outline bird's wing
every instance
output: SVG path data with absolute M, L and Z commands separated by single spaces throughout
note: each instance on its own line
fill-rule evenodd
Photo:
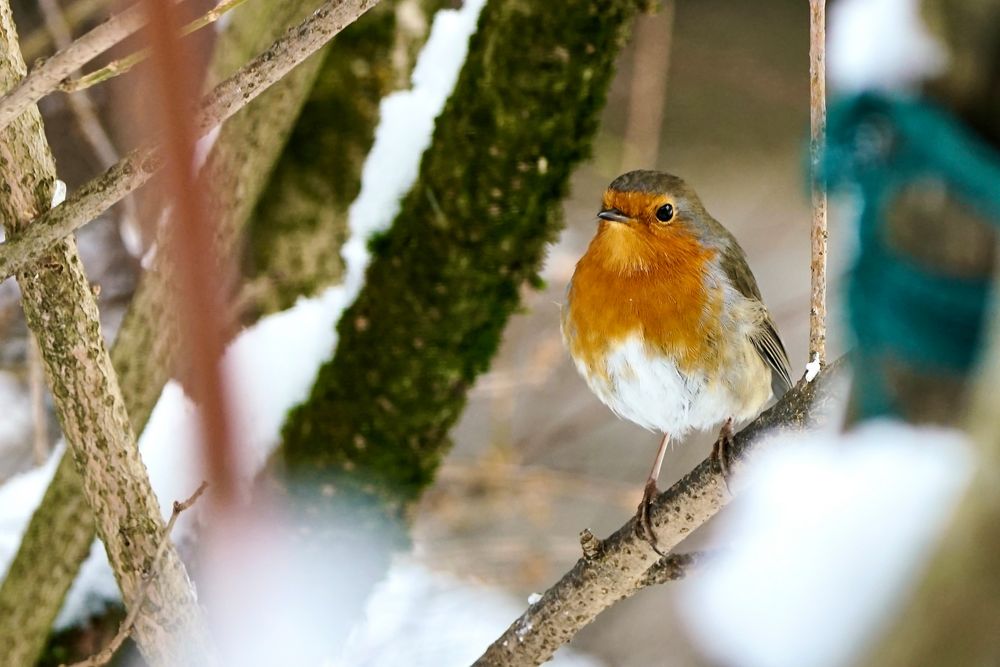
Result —
M 764 318 L 760 326 L 751 336 L 751 341 L 760 356 L 772 370 L 772 391 L 775 398 L 779 398 L 792 386 L 788 356 L 771 317 L 764 306 L 760 292 L 742 249 L 730 234 L 729 242 L 723 245 L 723 268 L 734 287 L 744 296 L 757 301 L 764 307 Z

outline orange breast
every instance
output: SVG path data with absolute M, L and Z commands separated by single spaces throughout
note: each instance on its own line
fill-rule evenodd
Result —
M 629 229 L 601 228 L 575 269 L 563 314 L 563 331 L 571 355 L 594 373 L 604 376 L 604 359 L 613 345 L 640 333 L 647 345 L 668 356 L 681 372 L 690 372 L 695 368 L 712 369 L 719 364 L 719 317 L 722 305 L 721 289 L 705 290 L 714 251 L 704 248 L 691 234 L 678 232 L 658 247 Z

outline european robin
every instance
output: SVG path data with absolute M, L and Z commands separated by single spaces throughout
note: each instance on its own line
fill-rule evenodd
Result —
M 778 398 L 791 387 L 788 357 L 742 250 L 733 235 L 709 214 L 693 190 L 682 179 L 659 171 L 631 171 L 615 179 L 604 193 L 596 234 L 574 270 L 561 316 L 563 340 L 580 373 L 596 396 L 620 417 L 663 434 L 637 513 L 637 530 L 656 549 L 656 544 L 649 518 L 649 504 L 658 491 L 656 483 L 670 438 L 723 423 L 719 444 L 727 442 L 733 421 L 754 418 L 772 397 Z M 718 456 L 724 475 L 726 456 Z

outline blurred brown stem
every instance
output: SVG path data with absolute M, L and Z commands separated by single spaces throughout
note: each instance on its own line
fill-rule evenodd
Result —
M 188 112 L 188 100 L 196 97 L 197 85 L 192 69 L 192 57 L 181 46 L 178 30 L 180 19 L 171 0 L 145 0 L 149 17 L 149 29 L 158 113 L 158 128 L 164 136 L 166 184 L 170 192 L 173 212 L 166 236 L 170 261 L 179 287 L 173 304 L 178 308 L 182 348 L 189 360 L 191 388 L 198 403 L 208 473 L 213 485 L 215 500 L 224 505 L 231 501 L 234 488 L 233 474 L 235 469 L 230 397 L 222 375 L 221 363 L 228 325 L 224 320 L 224 288 L 230 281 L 225 274 L 232 268 L 215 255 L 216 219 L 207 215 L 205 181 L 196 178 L 194 156 L 195 128 Z
M 812 212 L 811 239 L 811 290 L 809 328 L 809 360 L 823 365 L 826 361 L 826 326 L 827 308 L 826 303 L 827 281 L 827 198 L 825 189 L 820 182 L 819 169 L 825 144 L 826 122 L 825 77 L 825 0 L 810 0 L 810 54 L 810 173 Z
M 69 667 L 101 667 L 109 663 L 117 651 L 131 634 L 138 616 L 138 611 L 146 601 L 150 584 L 156 575 L 173 529 L 180 514 L 195 504 L 208 486 L 208 482 L 203 482 L 187 500 L 182 502 L 174 501 L 170 518 L 163 530 L 160 546 L 157 551 L 149 575 L 141 586 L 134 601 L 129 607 L 129 611 L 116 634 L 108 644 L 101 651 L 87 659 L 74 663 Z

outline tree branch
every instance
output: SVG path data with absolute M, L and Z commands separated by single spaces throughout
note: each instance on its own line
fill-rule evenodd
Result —
M 102 337 L 95 298 L 84 272 L 73 238 L 58 242 L 38 265 L 17 274 L 26 321 L 36 337 L 62 429 L 83 483 L 83 491 L 96 519 L 97 527 L 123 595 L 132 600 L 141 583 L 141 572 L 150 565 L 157 550 L 166 548 L 161 571 L 149 594 L 150 604 L 141 608 L 136 626 L 140 647 L 151 665 L 205 664 L 211 655 L 199 605 L 176 550 L 161 543 L 162 518 L 139 454 L 118 383 Z M 5 168 L 0 176 L 6 197 L 0 198 L 0 221 L 14 234 L 51 205 L 56 169 L 37 108 L 31 107 L 0 133 L 0 157 Z M 25 72 L 8 3 L 0 0 L 0 87 L 7 87 Z M 3 664 L 23 664 L 8 654 L 32 649 L 30 640 L 15 647 L 0 646 Z
M 37 65 L 8 92 L 0 98 L 0 129 L 5 128 L 18 116 L 45 95 L 55 90 L 63 79 L 67 78 L 88 62 L 138 30 L 145 22 L 145 15 L 140 6 L 134 5 L 109 19 Z
M 131 634 L 137 619 L 139 610 L 145 602 L 148 594 L 150 584 L 156 576 L 172 531 L 180 514 L 194 505 L 208 486 L 208 482 L 203 482 L 193 494 L 184 502 L 174 501 L 172 509 L 172 513 L 163 531 L 160 546 L 157 551 L 149 574 L 141 586 L 134 601 L 129 607 L 129 611 L 116 634 L 108 644 L 96 654 L 82 661 L 74 663 L 69 667 L 101 667 L 110 662 L 116 652 Z
M 603 542 L 584 533 L 584 555 L 574 566 L 491 645 L 475 664 L 482 667 L 539 665 L 549 659 L 555 651 L 606 608 L 650 584 L 660 582 L 676 563 L 677 555 L 659 559 L 646 541 L 637 535 L 636 521 L 634 517 Z M 713 457 L 709 457 L 669 489 L 660 494 L 653 502 L 651 516 L 659 547 L 669 551 L 730 501 L 724 480 Z M 729 449 L 730 469 L 741 467 L 749 456 L 757 451 L 762 436 L 777 430 L 802 430 L 816 425 L 826 417 L 834 383 L 842 362 L 838 360 L 822 370 L 812 382 L 802 380 L 775 405 L 734 436 L 733 445 Z
M 820 181 L 819 169 L 825 144 L 826 122 L 825 77 L 825 0 L 810 0 L 810 164 L 812 215 L 811 238 L 811 289 L 809 331 L 809 360 L 822 366 L 826 361 L 826 324 L 827 310 L 826 303 L 827 281 L 827 198 L 824 186 Z
M 122 58 L 116 59 L 99 69 L 74 79 L 67 79 L 61 82 L 58 89 L 68 93 L 82 92 L 89 88 L 131 71 L 134 67 L 147 59 L 152 51 L 148 48 L 142 48 L 136 52 Z M 247 0 L 221 0 L 217 5 L 199 17 L 186 24 L 179 32 L 182 37 L 193 33 L 208 25 L 212 24 L 228 12 L 242 4 Z M 54 0 L 40 0 L 40 2 L 54 2 Z M 75 97 L 70 95 L 70 100 Z
M 196 131 L 201 136 L 236 113 L 305 59 L 314 53 L 343 29 L 376 4 L 378 0 L 328 0 L 301 23 L 288 29 L 270 48 L 216 87 L 203 98 L 194 120 Z M 37 218 L 25 232 L 11 235 L 0 247 L 0 276 L 6 277 L 38 260 L 50 246 L 90 221 L 147 181 L 162 166 L 162 150 L 158 144 L 135 150 L 102 175 L 84 185 L 61 205 Z
M 31 519 L 16 556 L 0 586 L 0 664 L 33 664 L 69 587 L 93 541 L 95 529 L 83 496 L 82 484 L 69 455 L 64 455 L 42 501 Z M 285 77 L 264 96 L 225 125 L 203 169 L 217 190 L 215 201 L 220 227 L 219 246 L 233 253 L 236 246 L 231 237 L 238 236 L 281 147 L 275 136 L 281 123 L 290 124 L 298 111 L 293 99 L 303 97 L 307 91 L 295 88 L 311 78 L 312 60 Z M 141 432 L 172 369 L 175 343 L 179 336 L 173 310 L 162 308 L 174 292 L 173 274 L 161 251 L 139 285 L 110 353 L 125 399 L 133 429 Z M 233 17 L 233 29 L 220 36 L 211 67 L 217 81 L 232 73 L 283 34 L 285 26 L 296 24 L 311 13 L 306 0 L 277 4 L 251 3 Z M 17 658 L 8 658 L 3 647 L 18 646 Z M 354 56 L 337 48 L 339 55 L 349 61 Z

